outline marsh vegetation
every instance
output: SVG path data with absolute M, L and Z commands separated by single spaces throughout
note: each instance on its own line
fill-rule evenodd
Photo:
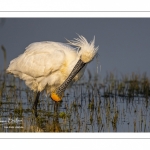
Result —
M 44 92 L 40 96 L 40 98 L 37 109 L 38 117 L 35 117 L 34 111 L 32 108 L 34 99 L 36 94 L 27 87 L 22 80 L 19 79 L 5 73 L 7 65 L 7 58 L 5 46 L 1 46 L 1 53 L 4 57 L 3 69 L 0 68 L 0 132 L 150 132 L 150 77 L 145 74 L 139 74 L 133 73 L 126 75 L 122 75 L 119 77 L 112 73 L 108 73 L 105 77 L 101 78 L 98 74 L 94 75 L 88 70 L 88 78 L 83 78 L 77 82 L 70 88 L 66 90 L 64 97 L 62 101 L 58 103 L 56 103 L 49 98 Z M 6 21 L 1 19 L 0 22 L 0 26 Z
M 33 101 L 36 94 L 26 86 L 25 86 L 23 81 L 10 75 L 5 74 L 5 72 L 0 72 L 0 132 L 150 132 L 150 105 L 149 101 L 150 97 L 150 80 L 145 74 L 141 75 L 134 74 L 128 75 L 123 76 L 119 79 L 112 73 L 107 74 L 105 78 L 100 80 L 98 76 L 92 77 L 89 70 L 89 78 L 87 79 L 83 78 L 66 91 L 62 102 L 56 103 L 46 96 L 44 92 L 41 94 L 37 109 L 38 117 L 36 118 L 32 109 Z

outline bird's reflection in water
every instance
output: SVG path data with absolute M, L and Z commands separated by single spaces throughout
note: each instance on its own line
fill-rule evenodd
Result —
M 41 120 L 45 118 L 41 118 L 41 117 L 38 113 L 37 109 L 34 110 L 35 119 L 36 121 L 36 125 L 33 127 L 32 125 L 30 132 L 62 132 L 61 125 L 59 122 L 59 112 L 60 102 L 54 102 L 54 111 L 53 113 L 46 122 Z
M 61 127 L 59 121 L 59 110 L 60 102 L 55 102 L 54 105 L 54 110 L 53 121 L 51 125 L 50 124 L 51 129 L 50 127 L 51 132 L 62 132 Z

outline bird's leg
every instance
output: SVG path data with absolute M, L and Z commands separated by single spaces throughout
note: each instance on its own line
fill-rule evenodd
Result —
M 40 92 L 37 92 L 34 102 L 33 108 L 36 109 L 37 109 L 37 105 L 39 100 Z
M 54 105 L 54 118 L 58 118 L 59 112 L 58 110 L 59 106 L 59 102 L 55 102 Z
M 53 120 L 54 126 L 54 132 L 59 132 L 57 130 L 59 129 L 60 130 L 58 117 L 59 115 L 58 109 L 59 107 L 59 102 L 55 102 L 54 105 L 54 116 Z M 59 128 L 58 129 L 58 127 L 59 127 Z
M 37 110 L 37 105 L 39 100 L 40 92 L 37 92 L 34 102 L 33 107 L 33 109 Z
M 58 103 L 60 102 L 55 102 L 54 105 L 54 112 L 56 113 L 58 109 Z

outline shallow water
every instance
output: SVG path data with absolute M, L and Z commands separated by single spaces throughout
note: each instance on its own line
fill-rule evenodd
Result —
M 1 74 L 0 87 L 0 132 L 150 132 L 150 106 L 149 101 L 150 91 L 149 87 L 149 80 L 146 80 L 140 84 L 140 82 L 133 82 L 138 84 L 139 88 L 135 90 L 133 87 L 133 83 L 131 82 L 117 80 L 112 80 L 111 76 L 107 77 L 107 80 L 100 81 L 95 79 L 93 80 L 81 80 L 72 86 L 70 89 L 66 90 L 65 95 L 62 102 L 56 103 L 47 97 L 45 93 L 41 93 L 39 103 L 37 109 L 38 117 L 35 117 L 35 113 L 32 109 L 33 102 L 35 95 L 35 93 L 28 89 L 24 84 L 24 82 L 9 75 L 3 76 L 5 75 Z M 148 85 L 144 88 L 142 87 L 144 82 L 147 81 Z M 124 84 L 121 91 L 120 88 L 120 84 Z M 149 93 L 144 92 L 143 89 L 148 92 Z M 139 80 L 143 81 L 143 78 Z M 139 93 L 136 92 L 139 90 Z

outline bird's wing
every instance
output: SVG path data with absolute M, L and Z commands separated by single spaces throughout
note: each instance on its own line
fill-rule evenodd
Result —
M 17 75 L 15 76 L 19 76 L 19 72 L 21 74 L 25 74 L 32 77 L 36 78 L 39 77 L 46 76 L 58 70 L 62 65 L 65 60 L 65 54 L 62 47 L 56 43 L 54 42 L 39 42 L 31 44 L 26 48 L 26 51 L 18 57 L 11 61 L 8 70 L 7 68 L 7 72 L 9 72 L 15 74 Z

